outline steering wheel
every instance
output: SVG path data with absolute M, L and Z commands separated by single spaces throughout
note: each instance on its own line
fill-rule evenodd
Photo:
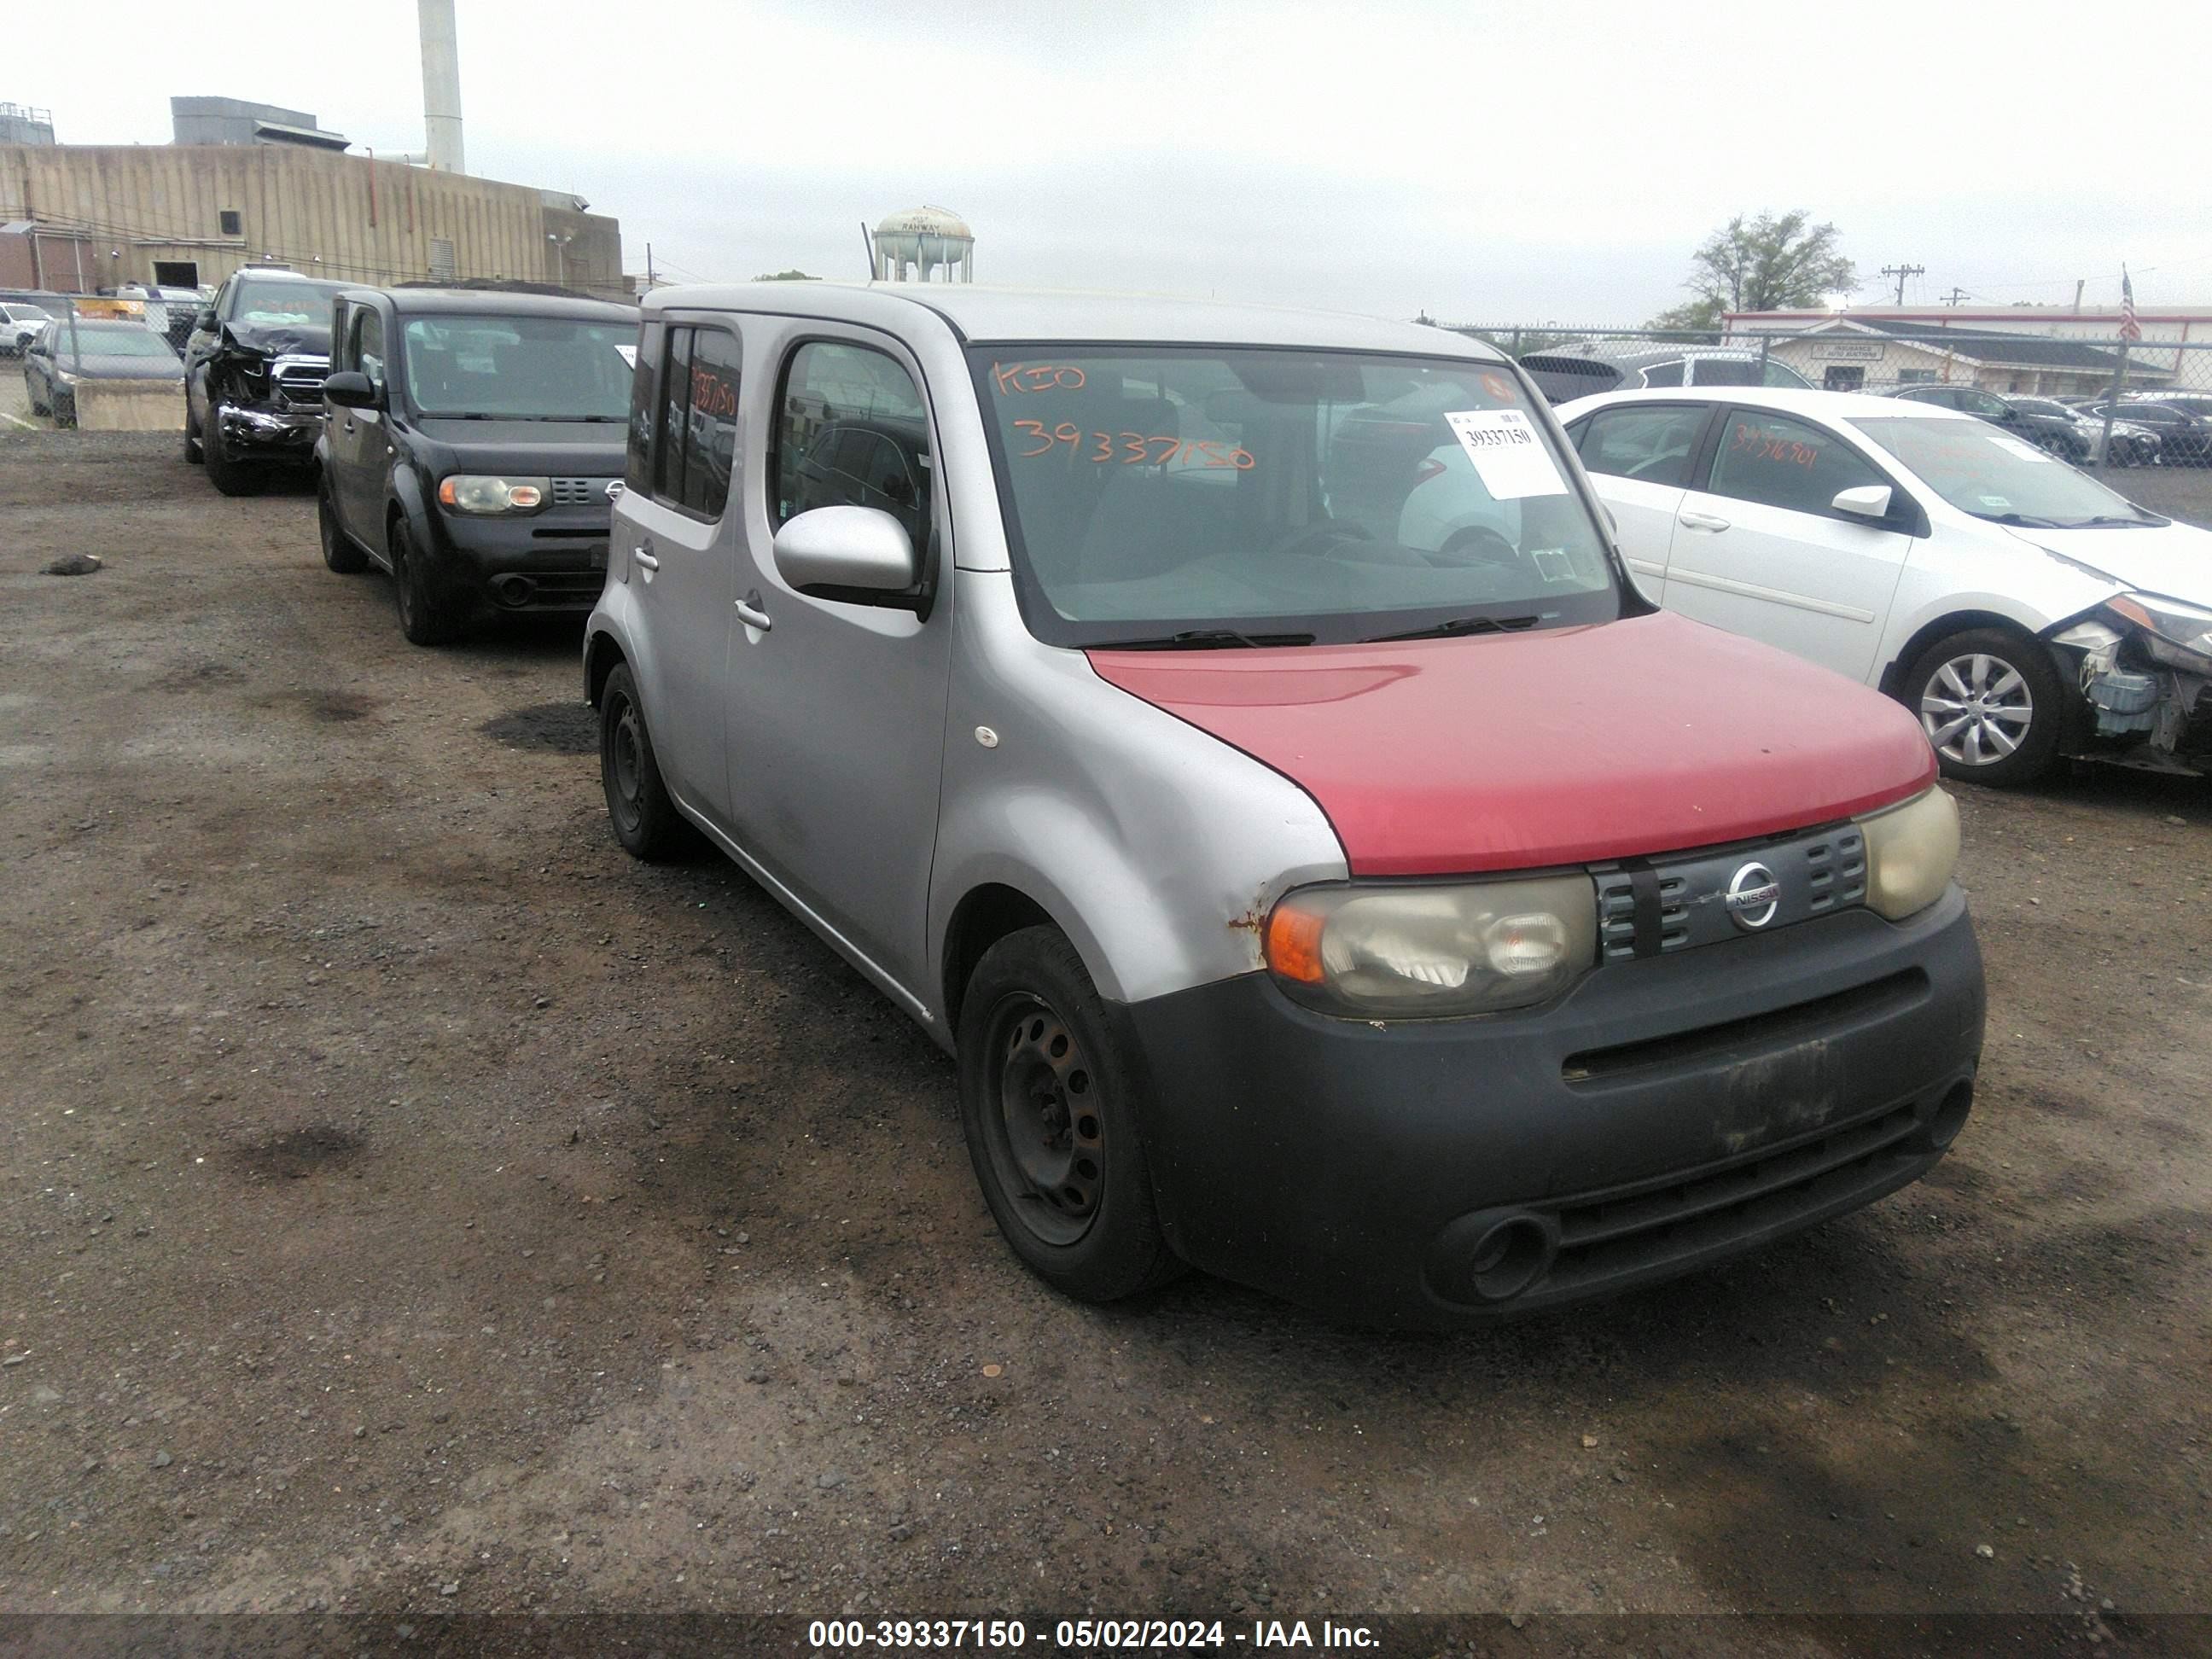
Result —
M 1453 534 L 1432 558 L 1432 562 L 1456 566 L 1518 564 L 1521 557 L 1518 548 L 1501 532 L 1486 525 L 1473 525 Z

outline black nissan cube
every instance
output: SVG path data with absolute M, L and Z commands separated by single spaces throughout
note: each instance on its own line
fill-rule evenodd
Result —
M 319 513 L 323 556 L 331 570 L 348 574 L 377 563 L 392 575 L 403 634 L 420 646 L 452 641 L 483 611 L 586 613 L 598 598 L 605 571 L 612 501 L 621 491 L 638 313 L 626 306 L 565 295 L 441 289 L 349 289 L 337 301 L 323 429 L 315 451 L 321 467 Z

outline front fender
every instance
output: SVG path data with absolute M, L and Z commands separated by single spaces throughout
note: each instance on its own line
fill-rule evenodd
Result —
M 390 477 L 390 500 L 404 518 L 412 544 L 434 562 L 441 545 L 435 533 L 431 503 L 422 481 L 411 466 L 394 468 Z M 386 522 L 380 522 L 376 528 L 380 543 L 386 539 Z

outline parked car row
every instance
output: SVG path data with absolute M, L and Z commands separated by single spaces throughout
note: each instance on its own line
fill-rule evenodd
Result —
M 1680 383 L 1548 404 L 1533 373 L 1476 342 L 1417 327 L 1159 301 L 776 283 L 654 293 L 640 313 L 584 301 L 424 289 L 250 292 L 218 295 L 194 413 L 204 450 L 284 358 L 315 355 L 321 552 L 332 571 L 387 570 L 410 640 L 448 641 L 482 608 L 587 610 L 582 668 L 615 837 L 648 861 L 707 843 L 736 861 L 953 1054 L 974 1170 L 1012 1251 L 1071 1296 L 1125 1297 L 1191 1264 L 1375 1323 L 1453 1325 L 1658 1279 L 1859 1206 L 1926 1173 L 1969 1115 L 1984 1017 L 1979 960 L 1956 887 L 1957 813 L 1935 777 L 2021 781 L 2065 754 L 2212 771 L 2212 538 L 2142 511 L 2057 458 L 2062 417 L 1758 385 L 1686 357 Z M 291 337 L 246 349 L 240 307 L 275 303 Z
M 1966 413 L 2011 430 L 2017 435 L 2076 465 L 2093 463 L 2105 438 L 2104 406 L 2076 408 L 2051 398 L 1996 393 L 1966 386 L 1916 385 L 1898 388 L 1887 395 Z M 2112 422 L 2109 461 L 2113 466 L 2150 465 L 2160 460 L 2166 450 L 2161 434 L 2153 425 L 2121 417 Z
M 52 322 L 30 337 L 22 350 L 22 370 L 27 400 L 33 413 L 51 416 L 59 427 L 76 424 L 79 388 L 88 380 L 172 381 L 183 385 L 184 367 L 163 337 L 134 319 L 70 318 Z

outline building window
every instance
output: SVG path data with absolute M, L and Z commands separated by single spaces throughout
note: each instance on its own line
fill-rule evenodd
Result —
M 221 210 L 219 213 L 219 234 L 234 237 L 242 235 L 242 213 L 236 210 Z
M 1938 378 L 1938 372 L 1932 369 L 1920 369 L 1906 368 L 1900 370 L 1898 377 L 1899 384 L 1921 384 L 1935 382 Z
M 434 238 L 429 241 L 429 261 L 428 276 L 434 280 L 450 281 L 455 279 L 457 273 L 454 243 L 452 240 Z

